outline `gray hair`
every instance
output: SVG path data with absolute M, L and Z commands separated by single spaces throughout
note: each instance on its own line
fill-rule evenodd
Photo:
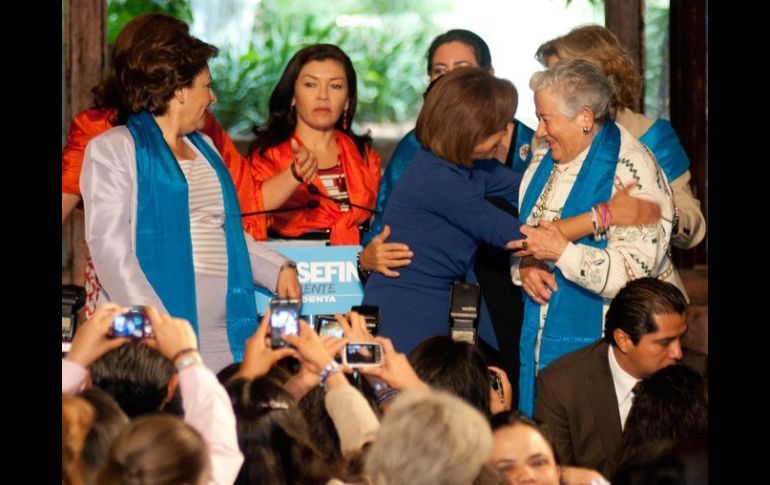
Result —
M 428 394 L 415 391 L 407 392 L 397 398 L 383 419 L 381 427 L 367 455 L 365 469 L 367 474 L 375 485 L 401 484 L 406 483 L 420 485 L 425 484 L 468 485 L 477 477 L 484 463 L 491 458 L 493 442 L 490 425 L 480 412 L 459 398 L 448 393 L 434 390 Z
M 603 122 L 607 117 L 614 90 L 612 83 L 596 65 L 581 59 L 565 59 L 559 61 L 550 69 L 543 71 L 535 72 L 531 77 L 529 85 L 534 92 L 550 87 L 554 88 L 555 92 L 559 93 L 562 100 L 560 111 L 569 118 L 575 118 L 583 107 L 591 108 L 596 122 Z

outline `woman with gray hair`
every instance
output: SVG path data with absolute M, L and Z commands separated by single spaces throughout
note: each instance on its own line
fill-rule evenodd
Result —
M 525 250 L 517 252 L 511 270 L 513 281 L 525 290 L 525 307 L 520 346 L 520 410 L 531 416 L 534 406 L 536 373 L 561 356 L 587 345 L 602 336 L 604 315 L 611 299 L 627 282 L 641 277 L 650 276 L 674 283 L 684 292 L 684 288 L 668 254 L 672 229 L 673 209 L 672 193 L 666 178 L 648 149 L 624 128 L 609 119 L 608 112 L 613 92 L 613 86 L 598 67 L 584 60 L 571 59 L 558 62 L 550 70 L 534 73 L 529 85 L 535 94 L 536 111 L 539 121 L 536 136 L 545 138 L 549 150 L 539 163 L 534 161 L 525 172 L 520 189 L 520 213 L 523 220 L 537 228 L 521 227 L 527 236 Z M 613 215 L 604 201 L 617 191 L 625 189 L 629 184 L 635 184 L 631 195 L 660 204 L 663 218 L 656 224 L 624 227 L 609 226 Z M 594 235 L 570 242 L 552 222 L 591 210 L 594 229 Z

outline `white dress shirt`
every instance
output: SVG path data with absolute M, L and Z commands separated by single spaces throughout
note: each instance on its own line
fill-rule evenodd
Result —
M 632 405 L 634 396 L 633 387 L 641 380 L 636 378 L 624 370 L 617 361 L 614 351 L 614 346 L 610 345 L 608 351 L 608 358 L 618 405 L 619 412 L 621 423 L 621 429 L 623 429 Z

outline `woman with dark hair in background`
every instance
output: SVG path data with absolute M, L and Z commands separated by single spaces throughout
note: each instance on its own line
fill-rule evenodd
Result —
M 360 243 L 359 226 L 372 217 L 380 176 L 380 158 L 372 148 L 370 135 L 358 135 L 351 131 L 357 105 L 357 77 L 350 58 L 338 47 L 330 44 L 316 44 L 301 49 L 290 60 L 270 98 L 268 120 L 264 127 L 255 129 L 256 139 L 250 148 L 251 163 L 258 179 L 264 180 L 287 170 L 294 176 L 283 188 L 288 199 L 282 207 L 296 209 L 265 215 L 269 227 L 278 237 L 326 240 L 333 245 L 355 245 Z M 318 159 L 318 172 L 313 176 L 301 176 L 295 155 L 300 147 L 305 147 Z

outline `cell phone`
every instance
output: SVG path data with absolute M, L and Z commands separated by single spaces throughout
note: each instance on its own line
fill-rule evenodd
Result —
M 131 306 L 127 311 L 117 315 L 113 320 L 109 335 L 111 338 L 126 337 L 133 339 L 139 339 L 154 338 L 154 334 L 152 328 L 149 318 L 146 313 L 144 306 Z
M 503 389 L 501 377 L 499 375 L 496 371 L 489 369 L 488 372 L 489 372 L 490 382 L 493 389 L 498 392 Z
M 383 354 L 382 347 L 379 343 L 365 342 L 350 342 L 346 344 L 342 357 L 342 363 L 353 368 L 379 366 L 382 364 L 382 356 Z
M 316 318 L 316 330 L 319 336 L 329 335 L 340 339 L 344 338 L 344 333 L 343 329 L 339 324 L 335 317 L 331 316 L 323 315 Z
M 281 338 L 282 335 L 297 335 L 299 332 L 299 325 L 298 321 L 301 302 L 297 299 L 283 299 L 275 298 L 270 303 L 271 316 L 270 319 L 270 326 L 271 344 L 272 348 L 280 348 L 289 346 L 290 345 Z
M 381 318 L 380 308 L 378 306 L 368 305 L 357 305 L 351 307 L 351 310 L 365 317 L 367 329 L 371 335 L 376 336 L 378 335 L 379 325 Z

